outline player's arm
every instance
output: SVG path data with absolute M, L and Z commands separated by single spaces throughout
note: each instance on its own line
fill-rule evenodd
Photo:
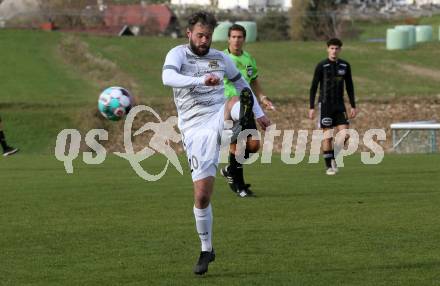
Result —
M 315 69 L 313 78 L 310 89 L 310 93 L 309 97 L 310 105 L 309 114 L 308 114 L 310 119 L 313 119 L 314 116 L 315 100 L 318 87 L 321 80 L 322 74 L 321 66 L 322 65 L 318 64 Z
M 259 99 L 262 104 L 268 109 L 274 110 L 275 108 L 271 101 L 268 97 L 264 95 L 260 84 L 257 77 L 256 79 L 251 80 L 250 85 L 252 90 Z
M 354 118 L 356 115 L 356 109 L 355 100 L 354 87 L 352 77 L 351 68 L 349 64 L 347 64 L 347 71 L 345 77 L 345 83 L 348 96 L 351 107 L 349 115 L 350 115 L 350 118 Z
M 274 106 L 271 101 L 268 97 L 264 95 L 262 88 L 258 79 L 259 75 L 259 71 L 256 62 L 255 57 L 254 59 L 251 55 L 250 58 L 251 64 L 253 69 L 252 78 L 250 78 L 250 85 L 253 91 L 260 101 L 265 108 L 268 109 L 275 110 Z
M 164 85 L 169 86 L 175 88 L 182 88 L 198 86 L 205 85 L 209 85 L 210 81 L 214 79 L 208 77 L 195 77 L 183 75 L 180 72 L 182 64 L 182 58 L 184 55 L 183 53 L 179 53 L 179 49 L 174 48 L 167 54 L 163 68 L 162 75 L 162 80 Z

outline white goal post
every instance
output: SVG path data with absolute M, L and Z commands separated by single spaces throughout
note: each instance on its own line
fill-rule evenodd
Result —
M 390 125 L 392 131 L 393 143 L 393 149 L 396 149 L 410 133 L 414 130 L 418 130 L 429 131 L 430 133 L 429 139 L 430 143 L 430 152 L 433 153 L 437 152 L 436 131 L 440 129 L 440 123 L 435 122 L 433 119 L 429 121 L 424 121 L 406 122 L 394 123 Z M 406 130 L 406 132 L 399 138 L 397 131 L 400 130 Z

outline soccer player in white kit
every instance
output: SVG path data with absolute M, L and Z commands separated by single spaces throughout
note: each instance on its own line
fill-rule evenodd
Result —
M 201 252 L 193 273 L 201 275 L 208 271 L 208 264 L 215 260 L 215 254 L 212 244 L 212 223 L 213 219 L 210 199 L 213 192 L 213 186 L 218 164 L 221 138 L 225 120 L 231 120 L 239 127 L 233 130 L 240 131 L 240 126 L 247 126 L 248 120 L 254 120 L 254 115 L 263 129 L 270 125 L 270 121 L 265 115 L 251 91 L 248 84 L 243 78 L 230 58 L 222 52 L 210 48 L 213 30 L 217 24 L 215 17 L 210 13 L 201 11 L 193 14 L 188 21 L 187 35 L 189 40 L 189 44 L 177 46 L 169 51 L 164 63 L 162 76 L 163 84 L 173 88 L 174 98 L 178 114 L 178 126 L 182 134 L 184 147 L 190 164 L 194 190 L 194 205 L 193 210 L 195 218 L 197 231 L 201 241 Z M 223 81 L 224 76 L 228 78 L 240 93 L 240 98 L 236 96 L 228 100 L 225 99 Z

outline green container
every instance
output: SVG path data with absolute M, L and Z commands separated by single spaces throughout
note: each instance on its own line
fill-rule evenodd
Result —
M 405 49 L 409 48 L 409 33 L 407 30 L 399 29 L 387 29 L 386 46 L 387 50 L 398 50 Z
M 409 47 L 413 47 L 416 43 L 416 27 L 413 25 L 399 25 L 395 27 L 395 29 L 400 30 L 405 30 L 409 32 Z
M 228 30 L 232 25 L 232 23 L 228 21 L 223 21 L 225 22 L 219 22 L 218 26 L 215 29 L 213 33 L 212 40 L 214 42 L 224 42 L 228 40 Z
M 257 39 L 257 27 L 256 22 L 248 21 L 240 21 L 235 23 L 244 27 L 246 31 L 246 42 L 255 42 Z
M 432 26 L 426 25 L 419 25 L 421 26 L 416 26 L 416 41 L 417 43 L 428 42 L 432 41 L 433 37 L 433 31 Z

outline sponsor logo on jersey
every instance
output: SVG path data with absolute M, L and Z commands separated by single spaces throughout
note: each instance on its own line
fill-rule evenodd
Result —
M 246 67 L 247 74 L 250 78 L 253 74 L 253 67 L 249 65 L 247 66 Z
M 217 60 L 211 60 L 213 61 L 209 61 L 208 66 L 208 67 L 212 69 L 219 68 L 219 64 L 218 64 Z
M 343 75 L 341 76 L 345 75 L 346 72 L 345 69 L 339 69 L 338 71 L 338 75 Z

